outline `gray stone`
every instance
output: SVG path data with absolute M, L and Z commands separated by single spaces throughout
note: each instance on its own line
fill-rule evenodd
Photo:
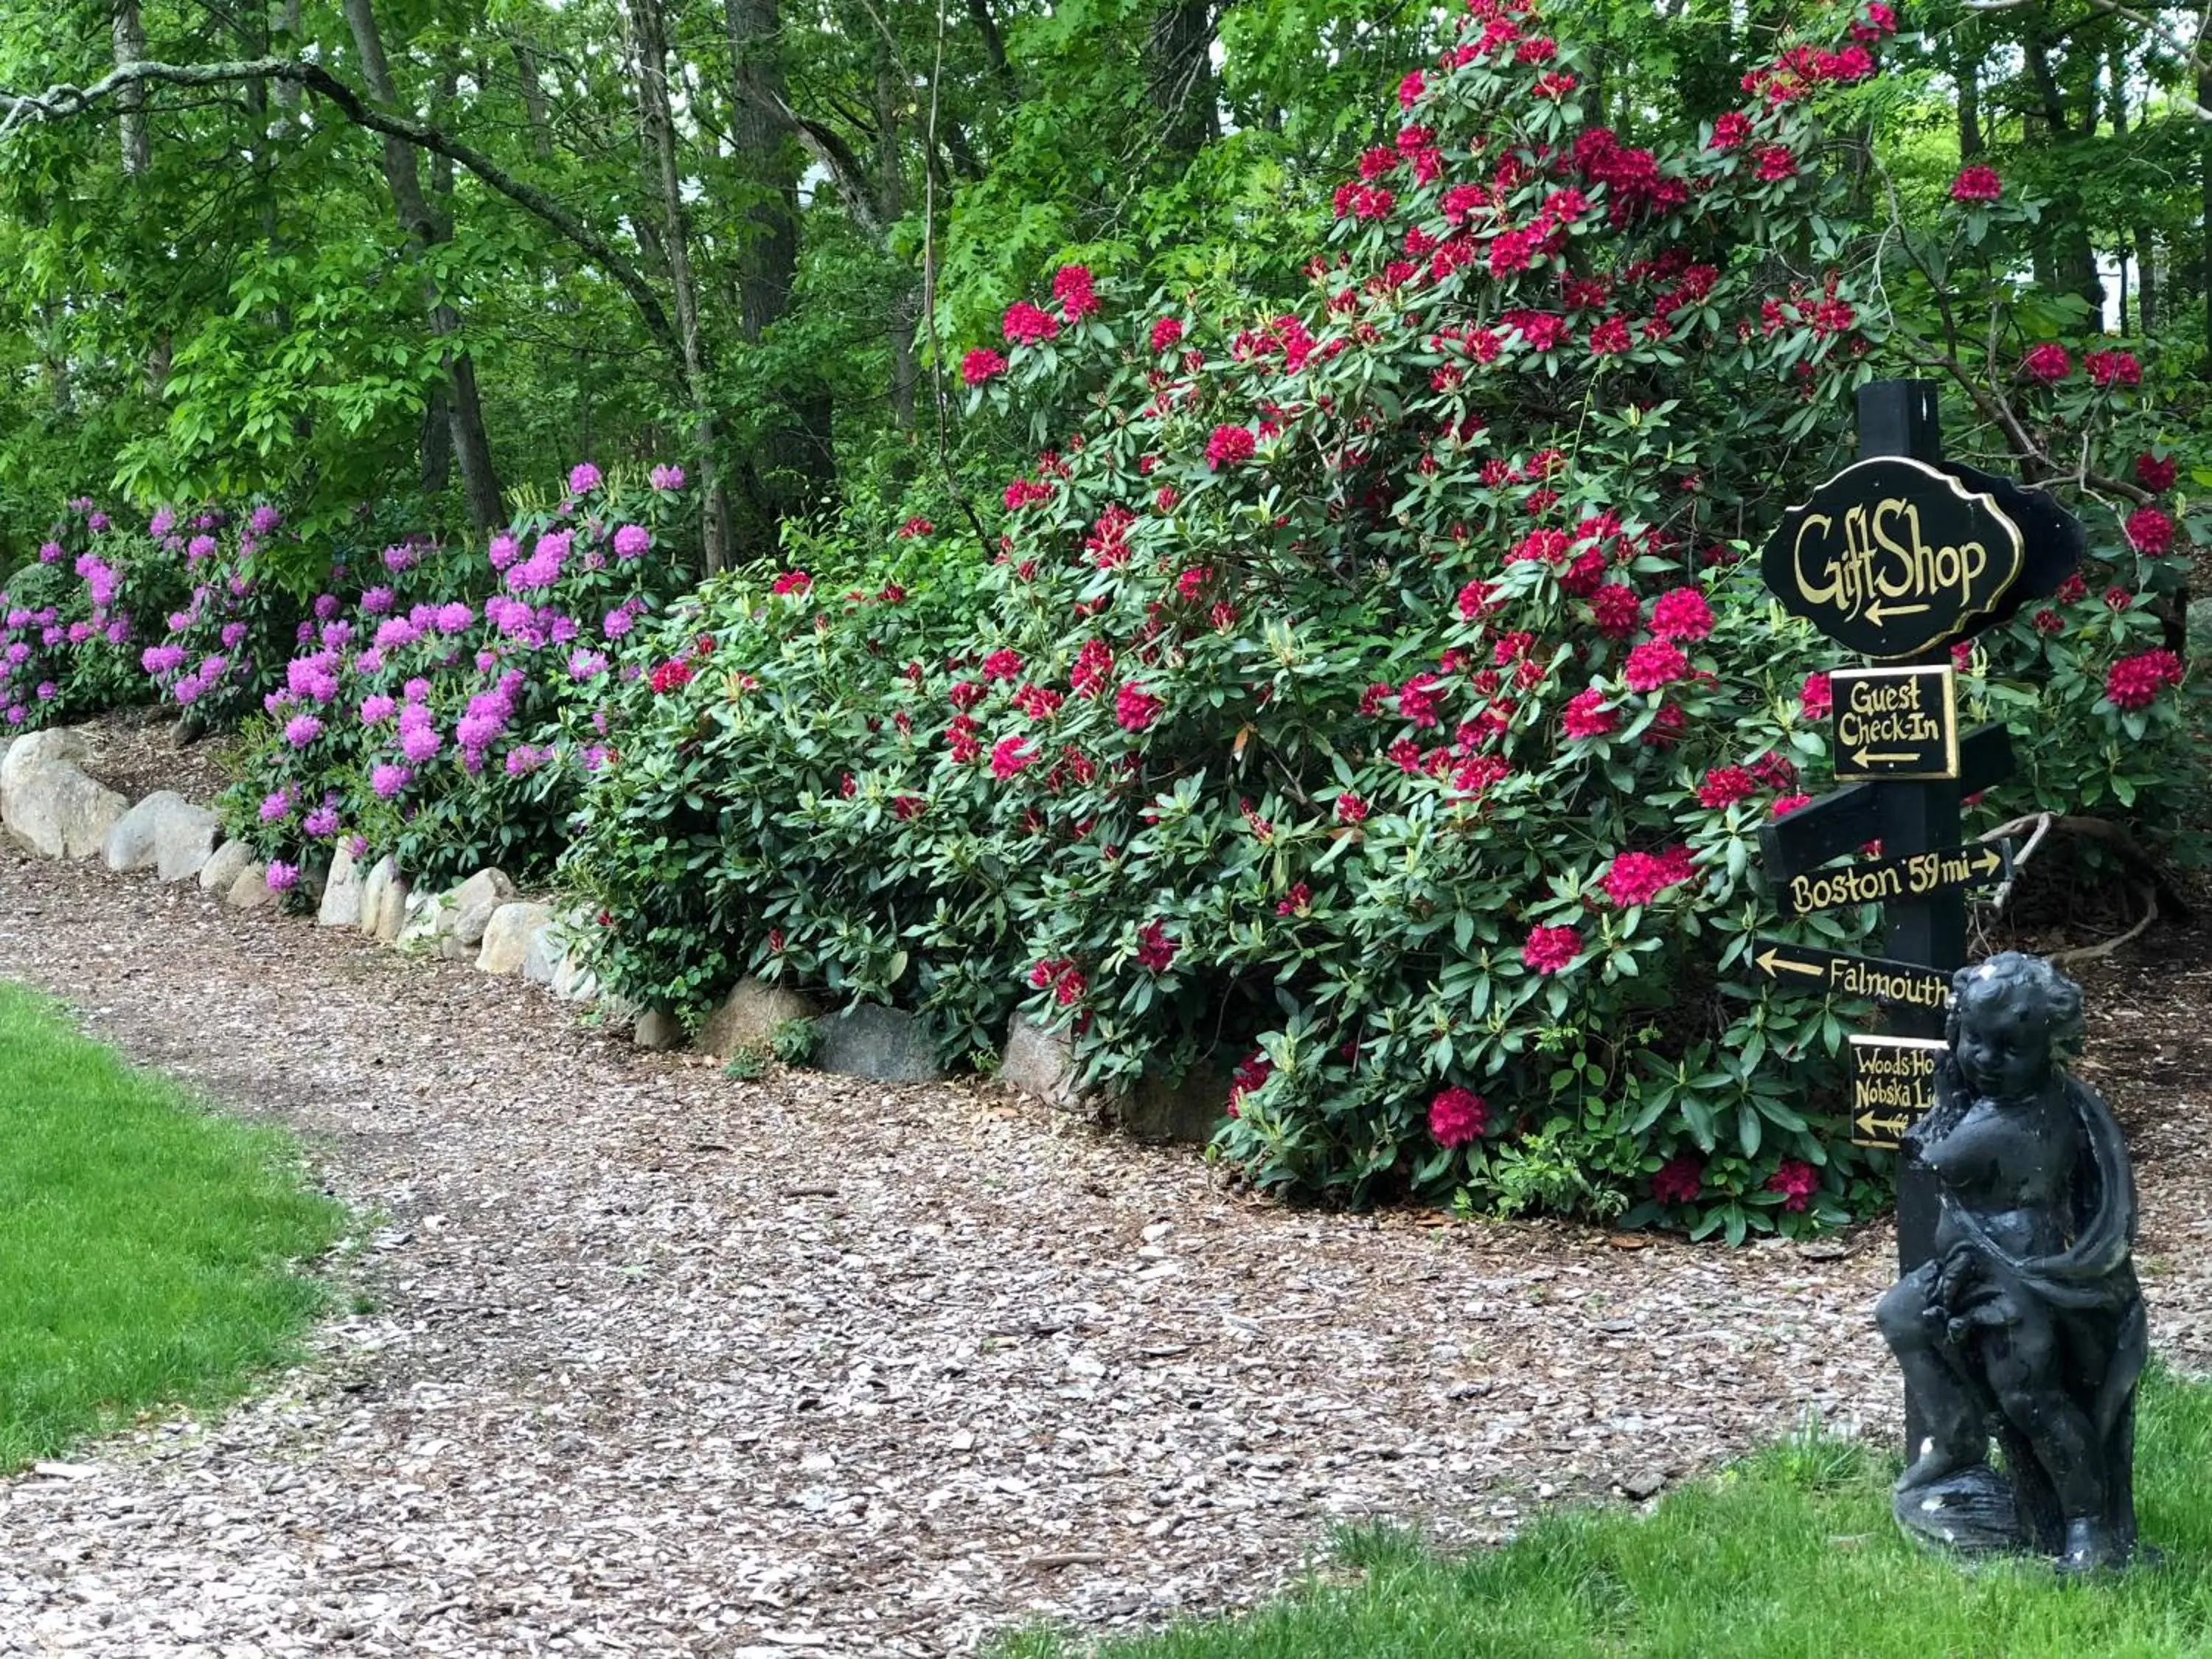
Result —
M 543 903 L 511 902 L 496 908 L 488 924 L 477 957 L 477 968 L 486 973 L 498 975 L 514 974 L 520 970 L 532 939 L 552 922 L 552 907 Z
M 230 841 L 219 845 L 198 872 L 199 884 L 204 890 L 227 894 L 240 872 L 253 861 L 251 848 L 244 842 Z
M 213 813 L 193 805 L 174 791 L 162 790 L 149 795 L 125 812 L 111 829 L 103 845 L 103 857 L 110 870 L 120 874 L 158 868 L 162 880 L 176 880 L 197 872 L 212 850 L 220 823 Z
M 377 908 L 373 917 L 366 908 L 366 892 L 364 896 L 364 931 L 370 932 L 380 943 L 397 944 L 406 921 L 410 890 L 410 884 L 404 878 L 394 873 L 382 887 Z
M 515 886 L 504 872 L 495 867 L 477 872 L 450 893 L 451 921 L 448 931 L 463 945 L 479 945 L 493 912 L 515 897 Z
M 450 895 L 411 892 L 406 899 L 404 918 L 395 941 L 400 949 L 410 951 L 432 951 L 449 929 L 452 915 Z
M 1115 1116 L 1122 1131 L 1139 1139 L 1202 1144 L 1210 1140 L 1225 1115 L 1231 1078 L 1211 1060 L 1194 1062 L 1181 1079 L 1171 1082 L 1159 1073 L 1146 1073 L 1115 1106 Z
M 70 763 L 58 761 L 17 773 L 15 781 L 0 793 L 0 817 L 16 840 L 40 855 L 49 858 L 88 858 L 101 852 L 109 833 L 130 806 L 125 797 L 93 780 Z
M 997 1076 L 1002 1081 L 1060 1109 L 1086 1110 L 1097 1105 L 1093 1096 L 1078 1088 L 1070 1036 L 1066 1030 L 1049 1030 L 1018 1012 L 1012 1022 Z
M 46 766 L 58 763 L 80 766 L 90 757 L 90 750 L 84 738 L 73 728 L 54 727 L 20 736 L 9 744 L 4 757 L 0 758 L 0 811 L 4 811 L 4 797 L 32 773 Z
M 652 1051 L 666 1051 L 680 1047 L 684 1038 L 681 1024 L 671 1012 L 660 1010 L 653 1010 L 638 1016 L 633 1029 L 633 1042 L 637 1048 Z
M 333 858 L 317 915 L 318 925 L 327 927 L 359 927 L 364 892 L 363 874 L 354 858 L 349 843 L 341 842 Z
M 265 867 L 261 862 L 248 862 L 240 872 L 226 895 L 231 905 L 242 909 L 257 909 L 276 902 L 279 896 L 267 886 Z
M 821 1012 L 818 1005 L 803 994 L 749 976 L 739 981 L 723 1002 L 703 1023 L 696 1042 L 700 1052 L 725 1060 L 742 1048 L 764 1046 L 778 1026 L 789 1019 L 816 1018 Z
M 818 1022 L 818 1042 L 809 1064 L 814 1070 L 887 1082 L 922 1082 L 937 1080 L 945 1075 L 936 1060 L 935 1048 L 918 1016 L 879 1004 L 859 1003 Z
M 581 960 L 581 954 L 571 947 L 562 957 L 556 967 L 550 981 L 550 990 L 556 998 L 574 1002 L 589 1002 L 598 1000 L 599 988 L 596 974 Z
M 459 963 L 473 963 L 477 959 L 479 947 L 463 944 L 448 933 L 437 939 L 434 953 L 441 960 Z
M 531 982 L 551 986 L 568 954 L 568 939 L 556 923 L 549 920 L 548 925 L 535 931 L 526 944 L 520 971 L 524 978 Z
M 392 857 L 388 854 L 379 859 L 362 879 L 360 912 L 356 926 L 361 933 L 373 936 L 376 934 L 388 890 L 398 877 L 397 866 Z

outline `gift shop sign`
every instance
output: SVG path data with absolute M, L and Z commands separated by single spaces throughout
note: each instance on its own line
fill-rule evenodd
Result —
M 1911 658 L 1971 634 L 1999 608 L 2026 567 L 2028 550 L 2020 525 L 1992 493 L 1976 489 L 1936 466 L 1905 456 L 1885 455 L 1861 461 L 1831 477 L 1805 504 L 1790 508 L 1763 551 L 1762 574 L 1787 611 L 1808 620 L 1844 647 L 1881 661 Z

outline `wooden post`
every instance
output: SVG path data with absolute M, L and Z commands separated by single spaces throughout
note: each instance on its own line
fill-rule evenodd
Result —
M 1927 380 L 1883 380 L 1867 383 L 1857 393 L 1860 459 L 1897 455 L 1935 464 L 1942 459 L 1936 386 Z M 1888 781 L 1875 783 L 1884 856 L 1893 857 L 1956 848 L 1961 834 L 1960 785 L 1955 781 Z M 1966 895 L 1954 889 L 1922 900 L 1891 902 L 1884 911 L 1884 955 L 1890 959 L 1923 964 L 1949 973 L 1966 963 Z M 1899 1269 L 1908 1272 L 1932 1256 L 1938 1206 L 1933 1176 L 1900 1156 L 1895 1180 Z M 1943 1020 L 1942 1013 L 1898 1007 L 1890 1015 L 1892 1029 L 1900 1036 L 1941 1037 Z M 1907 1406 L 1906 1456 L 1911 1461 L 1925 1431 Z M 1917 660 L 1935 664 L 1948 661 L 1947 645 Z

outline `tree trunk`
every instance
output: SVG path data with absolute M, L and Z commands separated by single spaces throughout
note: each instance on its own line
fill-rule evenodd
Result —
M 495 469 L 472 362 L 467 353 L 447 347 L 442 359 L 449 378 L 450 428 L 470 520 L 479 529 L 489 529 L 503 519 L 501 486 Z M 424 197 L 415 148 L 400 138 L 386 137 L 383 148 L 383 169 L 401 227 L 416 254 L 449 238 Z M 342 9 L 351 33 L 372 96 L 388 108 L 398 108 L 398 96 L 370 0 L 342 0 Z M 432 283 L 425 283 L 425 303 L 434 334 L 443 342 L 459 331 L 459 314 Z
M 2201 213 L 2200 236 L 2201 280 L 2204 303 L 2204 320 L 2207 350 L 2205 375 L 2212 380 L 2212 123 L 2199 123 Z M 2212 67 L 2200 68 L 2197 76 L 2196 96 L 2198 104 L 2212 107 Z
M 545 96 L 535 51 L 528 42 L 517 38 L 510 42 L 510 48 L 516 67 L 520 92 L 531 131 L 532 152 L 540 160 L 550 160 L 554 151 L 548 101 Z
M 668 46 L 660 0 L 630 0 L 641 107 L 659 188 L 663 237 L 671 277 L 687 390 L 693 410 L 693 440 L 701 472 L 703 562 L 708 574 L 724 570 L 728 563 L 725 499 L 716 465 L 718 441 L 705 346 L 701 328 L 697 288 L 691 268 L 671 102 L 666 78 Z
M 786 106 L 787 89 L 779 57 L 780 0 L 725 0 L 735 86 L 730 131 L 737 159 L 756 191 L 741 227 L 738 268 L 740 337 L 756 345 L 790 307 L 799 256 L 798 170 L 790 130 L 777 111 Z M 733 536 L 733 551 L 760 557 L 775 552 L 780 520 L 813 503 L 834 481 L 833 406 L 827 384 L 817 379 L 784 390 L 789 418 L 770 422 L 757 444 L 740 479 L 745 509 Z
M 1170 159 L 1186 165 L 1218 131 L 1211 55 L 1214 34 L 1211 0 L 1163 0 L 1152 20 L 1146 55 L 1148 97 L 1163 118 L 1162 144 Z
M 1970 161 L 1983 151 L 1984 141 L 1980 119 L 1979 87 L 1980 56 L 1961 45 L 1955 56 L 1954 74 L 1957 94 L 1957 129 L 1961 162 Z
M 900 146 L 903 106 L 909 94 L 897 74 L 888 44 L 879 38 L 877 45 L 876 99 L 878 135 L 878 205 L 880 220 L 887 228 L 896 223 L 903 214 L 903 163 Z M 915 312 L 911 284 L 902 281 L 890 301 L 888 331 L 890 356 L 889 395 L 894 419 L 899 430 L 911 433 L 915 423 L 915 391 L 918 372 L 915 348 Z
M 116 94 L 121 167 L 125 178 L 143 177 L 150 167 L 150 138 L 145 111 L 146 93 L 143 83 L 125 85 Z M 146 58 L 146 41 L 138 0 L 112 0 L 111 21 L 113 64 L 118 70 Z
M 275 29 L 283 38 L 283 48 L 287 56 L 296 56 L 301 50 L 302 28 L 302 0 L 280 0 L 276 9 Z M 296 82 L 279 81 L 275 88 L 275 101 L 280 110 L 289 112 L 298 108 L 302 89 Z

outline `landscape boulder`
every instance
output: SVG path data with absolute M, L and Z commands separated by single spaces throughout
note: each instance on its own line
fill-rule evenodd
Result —
M 276 903 L 279 895 L 267 886 L 265 866 L 258 861 L 246 863 L 240 870 L 227 893 L 228 902 L 234 907 L 247 910 L 256 909 Z
M 803 994 L 748 976 L 740 980 L 701 1027 L 696 1043 L 700 1052 L 725 1060 L 741 1048 L 765 1047 L 777 1027 L 788 1020 L 816 1018 L 821 1012 L 817 1005 Z
M 253 862 L 252 850 L 246 842 L 230 840 L 218 846 L 198 873 L 203 890 L 227 895 L 240 872 Z
M 1231 1080 L 1216 1062 L 1200 1059 L 1173 1083 L 1159 1073 L 1148 1073 L 1123 1092 L 1079 1087 L 1069 1033 L 1046 1030 L 1024 1015 L 1014 1017 L 997 1075 L 1001 1081 L 1052 1106 L 1113 1121 L 1133 1138 L 1146 1140 L 1202 1143 L 1210 1139 L 1223 1115 Z
M 1057 1109 L 1079 1111 L 1091 1109 L 1094 1103 L 1077 1085 L 1072 1047 L 1066 1032 L 1048 1030 L 1024 1014 L 1017 1014 L 1012 1022 L 997 1075 L 1000 1080 Z
M 446 930 L 460 945 L 473 946 L 480 945 L 493 913 L 501 905 L 514 901 L 516 890 L 513 883 L 503 872 L 495 867 L 478 871 L 449 894 L 450 922 Z
M 377 935 L 380 919 L 391 888 L 398 878 L 396 863 L 391 855 L 387 854 L 376 860 L 362 879 L 360 914 L 356 923 L 358 931 L 370 936 Z
M 917 1015 L 874 1003 L 857 1003 L 818 1022 L 817 1046 L 808 1064 L 817 1071 L 887 1082 L 922 1082 L 937 1080 L 945 1075 L 936 1060 L 935 1047 Z
M 333 858 L 317 915 L 318 925 L 327 927 L 359 927 L 365 887 L 364 874 L 356 861 L 349 843 L 341 842 Z
M 95 781 L 70 762 L 58 760 L 32 768 L 15 769 L 13 781 L 0 791 L 0 817 L 17 841 L 39 855 L 49 858 L 85 858 L 101 853 L 109 833 L 130 806 L 123 795 Z M 19 751 L 30 739 L 21 739 L 15 746 Z M 8 763 L 13 769 L 16 755 L 11 751 Z
M 681 1024 L 673 1014 L 663 1010 L 652 1010 L 637 1016 L 633 1030 L 633 1042 L 637 1048 L 651 1051 L 672 1050 L 682 1045 L 684 1036 Z
M 221 827 L 216 815 L 171 790 L 155 791 L 127 810 L 109 830 L 103 847 L 104 860 L 112 872 L 125 873 L 154 869 L 163 881 L 177 881 L 197 873 L 212 853 Z
M 510 902 L 495 908 L 485 929 L 477 957 L 477 967 L 483 972 L 497 975 L 519 973 L 533 939 L 551 924 L 552 907 L 544 903 Z
M 78 732 L 68 727 L 53 727 L 23 735 L 13 740 L 0 760 L 0 811 L 5 811 L 6 797 L 19 782 L 40 768 L 58 763 L 80 766 L 91 757 L 89 747 Z

